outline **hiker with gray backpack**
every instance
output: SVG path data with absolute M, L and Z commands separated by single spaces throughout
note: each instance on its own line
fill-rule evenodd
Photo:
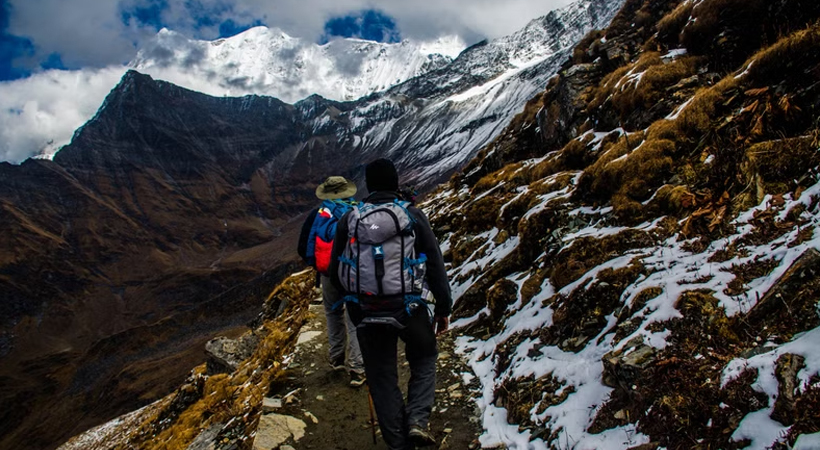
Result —
M 298 252 L 305 262 L 315 268 L 322 288 L 322 299 L 327 321 L 327 333 L 329 341 L 329 357 L 332 370 L 349 370 L 351 387 L 361 387 L 365 381 L 365 376 L 361 353 L 357 339 L 355 328 L 340 293 L 330 281 L 329 272 L 333 242 L 338 221 L 357 204 L 353 198 L 357 191 L 356 184 L 340 176 L 331 176 L 314 191 L 322 204 L 308 215 L 303 225 L 298 245 Z M 347 362 L 345 357 L 347 347 Z
M 436 335 L 448 330 L 452 300 L 441 251 L 427 219 L 423 212 L 403 199 L 398 192 L 398 176 L 392 161 L 380 159 L 366 165 L 366 182 L 369 195 L 339 220 L 332 250 L 330 273 L 332 283 L 342 292 L 351 318 L 356 326 L 366 374 L 383 438 L 391 450 L 406 450 L 435 444 L 435 439 L 427 428 L 435 394 L 435 372 L 437 353 Z M 411 373 L 406 404 L 398 384 L 397 340 L 402 338 Z M 426 300 L 428 287 L 435 300 L 435 307 L 431 314 Z

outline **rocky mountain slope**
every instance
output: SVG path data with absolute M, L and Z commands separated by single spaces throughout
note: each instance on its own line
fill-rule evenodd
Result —
M 525 449 L 560 448 L 816 448 L 820 426 L 817 414 L 820 373 L 818 288 L 820 281 L 818 223 L 820 136 L 818 125 L 820 50 L 819 7 L 799 1 L 760 2 L 629 0 L 608 29 L 587 35 L 546 91 L 532 99 L 508 128 L 426 204 L 446 248 L 456 295 L 460 348 L 482 383 L 483 445 Z

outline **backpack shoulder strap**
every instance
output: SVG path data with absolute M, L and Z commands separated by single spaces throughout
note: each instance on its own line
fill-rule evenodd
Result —
M 397 199 L 393 203 L 398 206 L 407 216 L 409 220 L 410 227 L 414 227 L 416 220 L 413 215 L 409 212 L 408 207 L 411 206 L 410 202 L 405 201 Z

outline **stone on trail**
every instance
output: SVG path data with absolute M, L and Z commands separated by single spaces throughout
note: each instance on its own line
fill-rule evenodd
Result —
M 305 331 L 299 335 L 297 341 L 297 345 L 305 344 L 311 341 L 320 335 L 321 335 L 321 331 Z
M 317 417 L 313 414 L 311 412 L 305 411 L 304 413 L 305 417 L 309 418 L 314 424 L 318 424 L 319 422 Z
M 305 436 L 306 423 L 301 420 L 290 416 L 276 414 L 268 414 L 261 416 L 254 441 L 253 446 L 253 450 L 268 450 L 276 448 L 292 437 L 295 442 Z
M 262 408 L 265 413 L 272 412 L 282 407 L 282 399 L 278 398 L 270 398 L 266 397 L 263 399 L 263 403 Z

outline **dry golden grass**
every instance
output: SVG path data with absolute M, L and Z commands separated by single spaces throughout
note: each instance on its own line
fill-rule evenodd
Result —
M 693 57 L 685 57 L 669 62 L 664 62 L 658 52 L 648 51 L 642 53 L 637 61 L 617 69 L 607 75 L 590 95 L 591 99 L 587 110 L 595 110 L 609 101 L 618 113 L 621 122 L 626 123 L 627 119 L 637 108 L 649 108 L 667 96 L 666 89 L 683 79 L 695 74 L 701 58 Z
M 474 196 L 495 187 L 504 182 L 522 183 L 524 180 L 523 175 L 519 170 L 523 164 L 518 163 L 514 163 L 506 166 L 500 170 L 486 175 L 480 179 L 474 186 L 471 192 Z
M 666 97 L 666 88 L 674 85 L 681 80 L 695 74 L 698 66 L 698 57 L 684 57 L 665 64 L 652 60 L 653 64 L 645 68 L 639 82 L 638 81 L 627 84 L 625 88 L 615 92 L 612 96 L 612 103 L 624 121 L 631 113 L 640 108 L 649 108 L 659 101 Z
M 619 68 L 608 74 L 604 78 L 600 83 L 598 87 L 591 96 L 592 97 L 588 108 L 591 110 L 600 107 L 614 92 L 618 84 L 627 73 L 635 67 L 631 64 Z
M 746 160 L 743 165 L 745 175 L 750 183 L 757 181 L 758 176 L 763 190 L 760 194 L 783 194 L 795 187 L 794 182 L 799 179 L 820 163 L 820 154 L 812 136 L 802 137 L 761 142 L 753 145 L 746 152 Z
M 712 128 L 712 124 L 716 117 L 719 106 L 726 100 L 725 96 L 727 92 L 738 87 L 738 82 L 732 75 L 723 79 L 714 86 L 700 89 L 680 113 L 675 121 L 663 120 L 655 122 L 648 130 L 648 139 L 669 139 L 677 142 L 684 141 L 693 141 L 699 139 Z
M 686 211 L 690 210 L 696 205 L 697 199 L 695 195 L 685 186 L 679 186 L 665 185 L 658 190 L 655 196 L 654 203 L 658 205 L 662 213 L 669 214 L 677 216 Z
M 671 12 L 662 18 L 656 26 L 659 40 L 671 46 L 679 44 L 680 35 L 684 27 L 688 22 L 691 16 L 694 5 L 694 2 L 682 2 Z
M 754 83 L 765 85 L 778 82 L 784 78 L 795 77 L 805 77 L 805 71 L 808 65 L 817 64 L 817 58 L 810 56 L 820 54 L 820 25 L 815 25 L 807 29 L 792 34 L 781 39 L 773 45 L 759 51 L 750 58 L 744 67 L 748 67 L 746 77 Z

